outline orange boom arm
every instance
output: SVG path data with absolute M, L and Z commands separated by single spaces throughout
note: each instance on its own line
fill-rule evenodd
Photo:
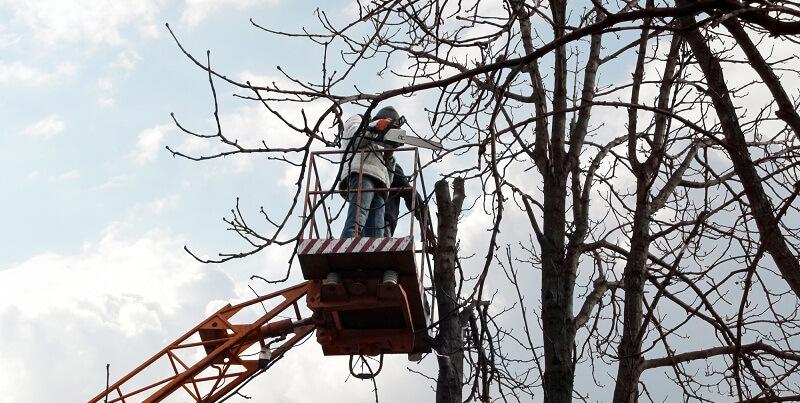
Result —
M 313 332 L 314 326 L 309 319 L 301 318 L 298 303 L 308 292 L 308 281 L 304 283 L 232 306 L 228 304 L 149 359 L 104 391 L 89 401 L 89 403 L 106 402 L 159 402 L 170 396 L 182 398 L 181 401 L 204 402 L 214 402 L 222 398 L 259 370 L 259 357 L 251 358 L 245 351 L 267 338 L 279 338 L 271 346 L 272 350 L 269 359 L 273 361 L 280 358 L 287 350 Z M 263 304 L 277 303 L 273 307 L 254 320 L 246 323 L 235 323 L 237 314 L 247 316 L 248 310 L 260 309 Z M 293 317 L 297 319 L 275 319 L 279 317 Z M 262 365 L 266 361 L 262 355 Z

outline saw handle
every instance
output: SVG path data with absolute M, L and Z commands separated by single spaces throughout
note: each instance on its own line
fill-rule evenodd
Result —
M 367 128 L 368 136 L 366 137 L 370 140 L 379 142 L 386 143 L 385 138 L 386 133 L 393 128 L 398 127 L 392 119 L 384 118 L 386 119 L 377 119 L 371 122 L 370 123 Z M 390 146 L 397 146 L 393 142 Z

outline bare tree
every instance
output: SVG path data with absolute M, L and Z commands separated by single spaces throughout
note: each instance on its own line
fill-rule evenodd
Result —
M 341 23 L 317 9 L 318 27 L 286 32 L 251 23 L 274 40 L 306 40 L 320 46 L 320 77 L 296 77 L 280 68 L 284 83 L 241 83 L 212 68 L 210 55 L 202 61 L 175 39 L 184 55 L 209 74 L 217 133 L 200 134 L 175 121 L 186 134 L 222 144 L 222 151 L 205 156 L 169 149 L 176 156 L 202 161 L 237 154 L 260 154 L 301 168 L 291 206 L 276 213 L 260 210 L 272 231 L 257 231 L 237 205 L 226 224 L 246 241 L 244 251 L 220 254 L 215 263 L 248 256 L 272 246 L 293 244 L 307 223 L 294 220 L 311 149 L 335 146 L 345 113 L 369 113 L 382 102 L 402 102 L 402 96 L 414 96 L 428 116 L 411 124 L 417 134 L 443 142 L 447 150 L 431 155 L 430 170 L 440 162 L 456 167 L 438 173 L 456 180 L 452 199 L 445 181 L 436 183 L 439 235 L 433 274 L 438 310 L 433 343 L 439 364 L 437 402 L 539 399 L 548 402 L 605 400 L 603 387 L 613 383 L 613 401 L 697 400 L 782 401 L 800 398 L 797 307 L 800 285 L 798 216 L 800 121 L 797 112 L 797 89 L 784 86 L 787 80 L 799 78 L 789 59 L 770 58 L 762 45 L 777 40 L 793 45 L 800 30 L 800 10 L 795 3 L 744 3 L 734 0 L 593 2 L 577 5 L 563 1 L 381 1 L 357 4 L 357 17 Z M 223 82 L 240 99 L 258 104 L 284 124 L 286 133 L 266 133 L 259 145 L 242 145 L 221 126 L 216 86 Z M 490 220 L 482 250 L 458 250 L 457 223 L 463 207 Z M 374 73 L 404 80 L 402 86 L 358 82 Z M 516 301 L 507 307 L 490 302 L 496 292 Z M 741 65 L 753 68 L 730 82 L 728 72 Z M 303 112 L 289 117 L 275 106 L 289 104 Z M 758 99 L 747 93 L 763 86 L 768 95 Z M 310 117 L 303 107 L 314 104 L 321 111 Z M 540 279 L 530 280 L 521 267 L 536 271 Z M 530 222 L 523 231 L 519 218 Z

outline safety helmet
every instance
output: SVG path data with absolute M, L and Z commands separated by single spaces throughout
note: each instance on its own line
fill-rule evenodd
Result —
M 382 119 L 389 119 L 394 122 L 398 122 L 400 118 L 399 113 L 391 106 L 387 106 L 380 109 L 376 114 L 373 119 L 375 120 Z

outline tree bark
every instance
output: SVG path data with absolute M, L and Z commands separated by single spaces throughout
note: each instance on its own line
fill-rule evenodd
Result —
M 638 383 L 642 367 L 641 344 L 638 335 L 643 318 L 643 308 L 645 273 L 650 241 L 649 235 L 650 218 L 647 200 L 646 185 L 639 180 L 637 192 L 637 204 L 634 216 L 630 251 L 623 274 L 623 286 L 625 294 L 623 317 L 623 333 L 618 350 L 619 363 L 613 399 L 614 403 L 632 403 L 638 401 Z
M 574 364 L 572 358 L 574 335 L 571 331 L 575 275 L 565 264 L 566 204 L 566 175 L 560 174 L 554 178 L 545 176 L 544 187 L 544 198 L 543 235 L 540 241 L 541 250 L 542 278 L 541 292 L 542 300 L 542 319 L 545 360 L 545 371 L 543 383 L 544 402 L 571 402 L 574 378 Z
M 564 170 L 566 158 L 565 144 L 567 112 L 567 62 L 566 47 L 561 45 L 554 48 L 554 60 L 551 133 L 549 144 L 550 159 L 548 165 L 539 167 L 544 180 L 543 221 L 543 235 L 540 240 L 542 272 L 541 296 L 542 300 L 542 322 L 544 343 L 545 369 L 543 384 L 545 402 L 562 403 L 571 402 L 574 378 L 574 366 L 573 359 L 574 335 L 571 331 L 573 314 L 573 297 L 575 277 L 574 271 L 566 265 L 566 205 L 568 176 L 569 172 Z M 553 34 L 556 39 L 565 36 L 566 0 L 549 0 L 553 21 Z
M 638 399 L 638 381 L 640 374 L 641 349 L 637 339 L 638 331 L 643 319 L 643 304 L 645 269 L 649 245 L 649 227 L 650 223 L 649 190 L 654 166 L 639 161 L 637 156 L 638 120 L 638 109 L 628 108 L 628 133 L 627 150 L 633 173 L 636 177 L 636 203 L 630 239 L 630 250 L 624 270 L 622 282 L 624 291 L 623 332 L 618 349 L 619 364 L 613 398 L 614 403 L 635 403 Z M 645 27 L 641 33 L 636 65 L 633 77 L 633 85 L 631 91 L 631 104 L 638 104 L 641 85 L 643 81 L 649 30 Z M 644 25 L 648 27 L 652 20 L 646 19 Z M 652 6 L 652 2 L 648 2 L 648 6 Z
M 437 246 L 434 259 L 434 285 L 437 297 L 436 301 L 439 314 L 439 332 L 434 341 L 434 345 L 438 355 L 439 374 L 437 380 L 436 403 L 462 403 L 463 357 L 463 329 L 465 324 L 461 320 L 457 291 L 456 273 L 458 218 L 460 214 L 465 196 L 463 179 L 455 178 L 453 186 L 453 195 L 452 200 L 446 179 L 436 182 L 435 191 L 438 211 Z

